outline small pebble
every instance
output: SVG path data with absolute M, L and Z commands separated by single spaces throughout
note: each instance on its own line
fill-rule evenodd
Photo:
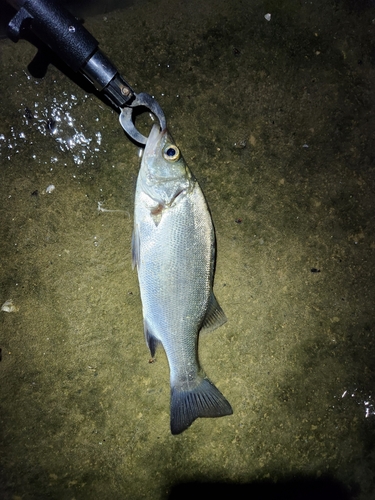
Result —
M 18 311 L 18 307 L 17 307 L 14 305 L 12 300 L 11 299 L 4 302 L 4 303 L 1 307 L 1 311 L 7 312 L 9 313 Z

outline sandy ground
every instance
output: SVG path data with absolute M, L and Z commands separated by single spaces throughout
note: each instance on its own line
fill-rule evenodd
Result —
M 374 499 L 375 440 L 374 223 L 375 158 L 374 154 L 375 8 L 370 1 L 198 1 L 154 0 L 86 20 L 86 25 L 134 88 L 154 94 L 166 113 L 170 130 L 207 197 L 217 232 L 218 250 L 215 292 L 229 320 L 222 328 L 201 338 L 199 355 L 206 372 L 232 404 L 234 415 L 219 419 L 199 419 L 179 437 L 170 435 L 168 364 L 161 348 L 153 365 L 143 338 L 141 305 L 136 274 L 131 268 L 130 248 L 135 181 L 139 166 L 138 149 L 124 135 L 114 111 L 51 64 L 44 78 L 31 77 L 26 68 L 37 51 L 29 42 L 1 40 L 0 169 L 0 302 L 12 301 L 14 312 L 0 312 L 0 498 L 6 500 L 53 499 L 177 499 L 181 488 L 198 498 L 222 492 L 259 498 L 339 498 Z M 98 212 L 98 201 L 102 207 L 119 212 Z M 143 117 L 136 123 L 146 128 Z

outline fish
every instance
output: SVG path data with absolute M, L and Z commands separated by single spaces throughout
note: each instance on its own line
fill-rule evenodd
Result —
M 151 130 L 144 149 L 136 186 L 134 213 L 134 228 L 132 238 L 132 264 L 137 270 L 142 306 L 145 339 L 153 359 L 157 348 L 161 344 L 167 356 L 170 372 L 170 428 L 173 435 L 182 433 L 199 417 L 222 417 L 233 413 L 231 405 L 206 375 L 198 360 L 198 340 L 200 333 L 211 331 L 225 323 L 227 319 L 213 292 L 216 244 L 213 223 L 204 195 L 197 181 L 191 172 L 167 129 L 162 130 L 155 124 Z

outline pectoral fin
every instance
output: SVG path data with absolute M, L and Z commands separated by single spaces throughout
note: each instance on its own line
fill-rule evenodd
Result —
M 140 259 L 140 245 L 139 230 L 138 225 L 135 225 L 133 230 L 132 239 L 132 268 L 139 267 Z
M 150 212 L 150 214 L 154 223 L 156 227 L 158 226 L 161 220 L 163 213 L 164 208 L 165 208 L 164 204 L 160 203 L 158 205 L 153 208 Z
M 216 298 L 213 292 L 211 292 L 210 300 L 209 301 L 207 310 L 200 332 L 203 333 L 207 333 L 212 331 L 224 324 L 227 320 L 224 312 L 218 303 Z

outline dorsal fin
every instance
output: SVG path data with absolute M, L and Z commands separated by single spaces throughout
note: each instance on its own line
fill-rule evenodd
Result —
M 207 333 L 212 331 L 224 324 L 227 320 L 224 312 L 218 303 L 212 290 L 208 305 L 206 313 L 200 332 L 203 333 Z

